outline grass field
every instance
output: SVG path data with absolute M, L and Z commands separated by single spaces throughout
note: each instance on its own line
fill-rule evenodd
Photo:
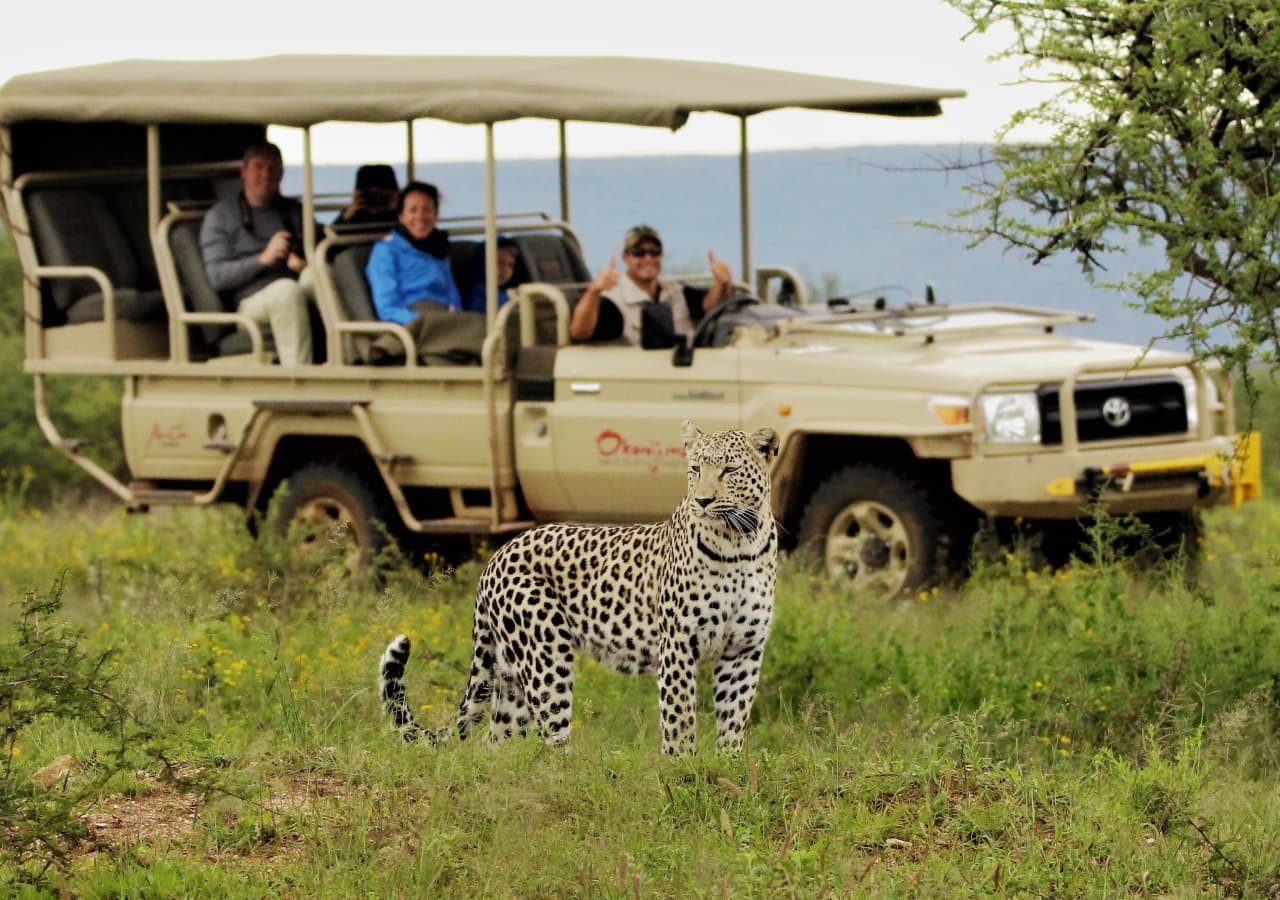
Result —
M 809 897 L 863 895 L 1264 895 L 1280 891 L 1280 505 L 1270 500 L 1213 515 L 1195 579 L 1170 571 L 1133 573 L 1116 561 L 1037 570 L 1017 551 L 983 564 L 964 587 L 891 602 L 852 596 L 789 566 L 784 572 L 753 725 L 741 758 L 716 756 L 705 690 L 697 755 L 676 761 L 660 755 L 654 683 L 580 665 L 571 755 L 519 740 L 494 751 L 481 740 L 432 749 L 402 746 L 379 714 L 373 675 L 384 641 L 403 630 L 416 640 L 408 681 L 414 707 L 431 724 L 447 719 L 465 677 L 476 563 L 432 575 L 396 567 L 381 585 L 342 576 L 336 561 L 294 558 L 281 540 L 251 541 L 233 510 L 174 510 L 133 518 L 114 508 L 26 510 L 11 497 L 0 523 L 0 588 L 15 604 L 0 614 L 0 674 L 21 675 L 37 638 L 60 638 L 48 671 L 79 666 L 96 686 L 129 709 L 124 758 L 112 755 L 121 737 L 95 730 L 71 693 L 48 715 L 22 717 L 36 700 L 9 685 L 0 697 L 4 774 L 0 809 L 14 822 L 0 860 L 0 880 L 45 879 L 18 892 L 106 896 Z M 19 604 L 60 593 L 63 608 L 22 619 Z M 80 628 L 79 663 L 71 660 L 59 621 Z M 115 651 L 96 671 L 95 653 Z

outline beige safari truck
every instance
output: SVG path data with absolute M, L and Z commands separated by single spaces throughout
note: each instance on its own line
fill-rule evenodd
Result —
M 772 496 L 787 546 L 811 549 L 828 573 L 861 588 L 893 592 L 920 586 L 939 573 L 979 515 L 1069 521 L 1095 508 L 1186 522 L 1201 508 L 1256 498 L 1260 485 L 1257 438 L 1236 436 L 1229 382 L 1188 357 L 1063 335 L 1078 314 L 1000 304 L 953 308 L 925 299 L 896 308 L 807 304 L 804 283 L 783 265 L 752 267 L 747 122 L 755 114 L 785 106 L 904 117 L 933 115 L 962 92 L 847 80 L 716 64 L 629 58 L 333 57 L 206 62 L 131 61 L 19 76 L 0 87 L 0 207 L 24 274 L 26 369 L 33 378 L 36 417 L 50 443 L 135 511 L 163 504 L 234 503 L 252 514 L 286 481 L 285 519 L 346 528 L 355 564 L 387 534 L 430 541 L 459 536 L 502 536 L 548 521 L 623 522 L 667 516 L 684 490 L 679 422 L 688 417 L 705 429 L 771 426 L 781 435 Z M 569 343 L 569 311 L 590 277 L 570 216 L 566 122 L 583 121 L 678 129 L 691 112 L 717 112 L 739 119 L 743 285 L 701 321 L 691 347 L 657 335 L 654 349 Z M 448 223 L 457 272 L 479 254 L 493 286 L 498 230 L 518 242 L 520 285 L 501 309 L 490 286 L 481 365 L 419 365 L 408 333 L 375 317 L 363 266 L 381 230 L 316 225 L 316 215 L 342 204 L 313 191 L 312 126 L 329 121 L 404 122 L 408 175 L 413 177 L 413 122 L 426 117 L 485 127 L 486 206 L 476 217 Z M 237 165 L 245 145 L 264 139 L 268 125 L 301 129 L 305 252 L 316 281 L 316 364 L 288 369 L 275 364 L 270 330 L 238 314 L 208 283 L 198 249 L 199 221 L 216 197 L 238 190 Z M 528 116 L 559 123 L 560 210 L 544 214 L 501 214 L 494 188 L 495 125 Z M 118 478 L 93 462 L 92 449 L 56 428 L 47 403 L 45 380 L 68 373 L 122 380 L 121 433 L 130 477 Z M 370 366 L 370 342 L 381 335 L 405 345 L 402 365 Z

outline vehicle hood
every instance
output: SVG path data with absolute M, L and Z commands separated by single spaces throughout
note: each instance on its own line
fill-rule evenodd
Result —
M 1038 384 L 1056 382 L 1084 372 L 1125 375 L 1141 362 L 1143 368 L 1186 365 L 1188 355 L 1147 349 L 1136 345 L 1088 340 L 1053 333 L 1014 331 L 978 336 L 939 336 L 930 341 L 918 335 L 890 336 L 793 331 L 743 350 L 742 379 L 746 381 L 832 385 L 861 385 L 896 389 L 970 393 L 992 384 Z

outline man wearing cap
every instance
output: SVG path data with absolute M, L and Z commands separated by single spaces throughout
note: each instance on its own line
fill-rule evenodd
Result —
M 570 336 L 577 341 L 620 341 L 630 345 L 641 345 L 642 309 L 648 303 L 664 303 L 671 307 L 675 331 L 684 338 L 692 337 L 695 326 L 688 288 L 677 281 L 661 279 L 663 245 L 657 231 L 648 225 L 636 225 L 625 234 L 623 251 L 624 273 L 617 272 L 615 257 L 593 280 L 575 307 L 570 325 Z M 727 264 L 708 251 L 708 262 L 715 282 L 701 299 L 701 315 L 705 313 L 731 294 L 732 274 Z

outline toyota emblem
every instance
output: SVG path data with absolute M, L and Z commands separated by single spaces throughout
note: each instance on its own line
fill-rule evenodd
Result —
M 1102 407 L 1102 415 L 1107 424 L 1114 428 L 1122 428 L 1128 424 L 1132 417 L 1132 411 L 1129 403 L 1123 396 L 1112 396 L 1105 400 Z

